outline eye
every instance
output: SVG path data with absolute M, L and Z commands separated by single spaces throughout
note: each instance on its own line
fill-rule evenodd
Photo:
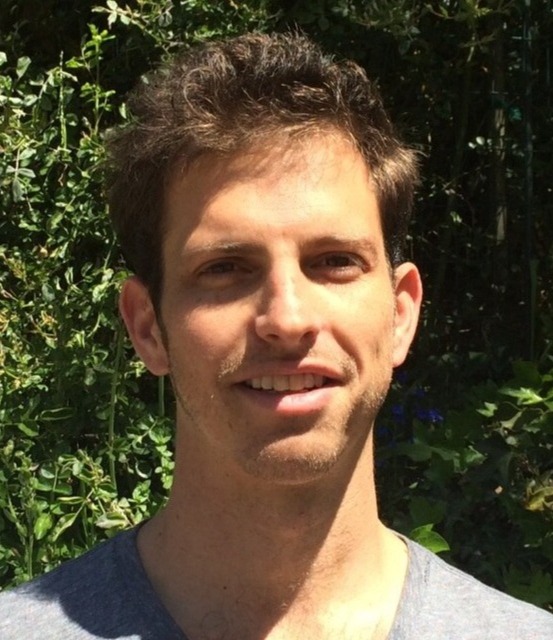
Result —
M 204 283 L 201 285 L 211 288 L 218 288 L 232 286 L 249 278 L 252 272 L 251 266 L 246 262 L 240 259 L 230 258 L 224 258 L 211 261 L 200 267 L 197 271 L 197 277 L 199 282 Z
M 346 268 L 359 266 L 359 261 L 354 259 L 352 256 L 345 254 L 332 254 L 323 257 L 319 262 L 323 266 L 333 268 L 337 268 L 341 269 Z
M 310 268 L 315 278 L 325 279 L 336 282 L 347 282 L 354 280 L 368 271 L 368 265 L 360 256 L 349 253 L 327 253 L 311 261 Z
M 238 270 L 238 265 L 234 262 L 230 260 L 221 260 L 210 264 L 203 268 L 200 273 L 202 275 L 222 275 L 232 273 Z

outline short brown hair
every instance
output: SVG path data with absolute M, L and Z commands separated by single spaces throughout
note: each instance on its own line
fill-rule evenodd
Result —
M 365 158 L 377 193 L 387 255 L 392 266 L 401 261 L 417 176 L 416 154 L 400 142 L 383 107 L 378 90 L 358 65 L 350 61 L 336 62 L 306 37 L 297 34 L 277 35 L 249 34 L 225 40 L 204 43 L 187 51 L 143 80 L 128 99 L 132 122 L 108 138 L 108 185 L 110 212 L 126 261 L 148 288 L 155 307 L 159 308 L 163 280 L 162 251 L 165 186 L 173 168 L 178 165 L 186 168 L 198 157 L 208 153 L 229 154 L 276 135 L 335 130 L 345 135 Z

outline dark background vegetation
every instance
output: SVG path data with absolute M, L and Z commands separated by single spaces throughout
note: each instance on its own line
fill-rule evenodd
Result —
M 409 143 L 421 152 L 423 174 L 408 251 L 423 271 L 427 295 L 418 340 L 408 363 L 396 376 L 389 402 L 377 425 L 378 479 L 383 519 L 487 582 L 542 606 L 553 607 L 553 298 L 552 119 L 553 9 L 549 0 L 355 0 L 214 2 L 199 0 L 0 0 L 0 585 L 4 588 L 28 579 L 81 552 L 120 529 L 140 522 L 162 503 L 171 478 L 172 399 L 164 381 L 152 380 L 133 356 L 117 318 L 116 295 L 125 273 L 107 220 L 100 171 L 103 131 L 125 119 L 124 95 L 145 71 L 173 52 L 202 39 L 258 30 L 302 29 L 337 56 L 356 59 L 381 86 L 388 107 Z

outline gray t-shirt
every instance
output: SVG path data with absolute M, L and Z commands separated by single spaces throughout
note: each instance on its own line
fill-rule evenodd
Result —
M 40 578 L 0 595 L 0 640 L 84 640 L 101 639 L 148 640 L 187 640 L 158 598 L 143 569 L 136 546 L 136 529 L 119 535 L 75 560 L 66 563 Z M 409 549 L 409 568 L 398 612 L 388 640 L 553 640 L 553 616 L 537 608 L 514 599 L 488 587 L 451 566 L 413 542 L 407 541 Z

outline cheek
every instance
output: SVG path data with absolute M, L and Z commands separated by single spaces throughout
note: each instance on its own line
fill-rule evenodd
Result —
M 374 375 L 374 366 L 377 362 L 382 366 L 391 366 L 393 350 L 394 322 L 393 307 L 375 309 L 368 306 L 358 309 L 355 319 L 351 318 L 343 337 L 344 348 L 353 356 L 360 374 L 367 373 Z
M 329 313 L 335 326 L 340 326 L 344 332 L 362 338 L 364 343 L 380 339 L 384 336 L 393 333 L 395 310 L 395 302 L 392 291 L 387 288 L 378 287 L 362 296 L 342 296 Z
M 172 324 L 173 330 L 170 334 L 169 338 L 172 351 L 178 350 L 183 359 L 188 359 L 193 367 L 201 364 L 202 362 L 219 361 L 234 351 L 241 342 L 244 331 L 244 324 L 229 310 L 204 309 L 200 307 L 183 313 L 179 313 Z

